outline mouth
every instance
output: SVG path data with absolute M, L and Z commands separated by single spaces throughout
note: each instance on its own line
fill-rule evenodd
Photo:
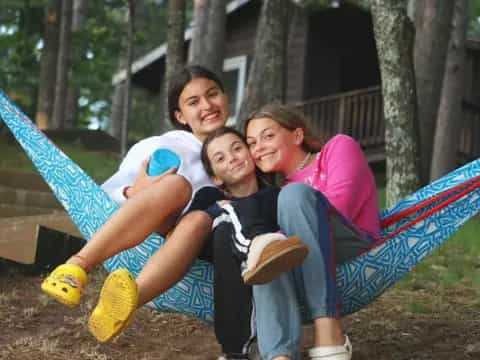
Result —
M 246 166 L 246 163 L 244 162 L 242 162 L 234 166 L 229 170 L 232 172 L 237 171 Z
M 262 162 L 271 158 L 274 154 L 272 151 L 271 153 L 263 154 L 257 157 L 256 160 L 258 162 Z
M 202 117 L 202 121 L 206 123 L 210 123 L 218 120 L 220 116 L 220 111 L 215 111 L 207 114 Z

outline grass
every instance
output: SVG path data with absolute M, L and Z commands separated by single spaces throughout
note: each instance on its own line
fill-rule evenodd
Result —
M 478 235 L 480 232 L 480 219 L 474 217 L 464 225 L 453 237 L 449 239 L 431 256 L 421 262 L 398 286 L 413 289 L 427 289 L 433 286 L 442 286 L 448 288 L 459 286 L 467 287 L 477 289 L 480 296 L 480 241 L 478 241 Z
M 89 175 L 99 184 L 104 181 L 115 172 L 119 165 L 118 154 L 86 150 L 83 146 L 77 144 L 57 143 L 56 145 L 85 171 Z M 2 155 L 0 159 L 0 169 L 11 170 L 22 172 L 36 172 L 35 168 L 29 159 L 16 142 L 12 143 L 4 138 L 0 138 L 0 152 Z

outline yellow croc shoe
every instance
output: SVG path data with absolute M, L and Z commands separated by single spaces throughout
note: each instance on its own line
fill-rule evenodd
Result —
M 107 342 L 122 331 L 129 323 L 137 307 L 138 299 L 138 292 L 136 283 L 133 277 L 127 269 L 120 269 L 111 273 L 105 281 L 100 294 L 98 303 L 91 315 L 88 324 L 89 330 L 96 339 L 101 342 Z
M 54 271 L 47 276 L 42 283 L 41 288 L 45 293 L 54 298 L 59 302 L 68 306 L 73 307 L 79 304 L 80 300 L 81 294 L 87 282 L 87 274 L 80 266 L 72 264 L 62 264 L 55 268 Z

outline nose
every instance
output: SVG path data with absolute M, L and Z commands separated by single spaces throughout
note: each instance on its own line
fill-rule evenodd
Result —
M 208 97 L 202 96 L 200 100 L 200 103 L 202 110 L 206 110 L 210 109 L 212 105 Z
M 236 154 L 230 153 L 227 156 L 227 161 L 230 163 L 234 163 L 237 159 L 238 158 L 234 155 Z
M 261 140 L 258 141 L 254 143 L 254 144 L 250 146 L 250 151 L 251 153 L 255 158 L 256 154 L 260 153 L 264 146 Z

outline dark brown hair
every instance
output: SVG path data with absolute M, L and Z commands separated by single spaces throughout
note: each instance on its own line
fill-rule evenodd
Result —
M 175 112 L 180 110 L 179 107 L 179 98 L 186 85 L 192 80 L 196 78 L 205 78 L 214 81 L 223 93 L 225 91 L 222 83 L 216 74 L 204 67 L 197 65 L 190 65 L 187 66 L 173 77 L 170 83 L 168 91 L 168 108 L 170 121 L 174 127 L 184 130 L 191 131 L 190 126 L 179 123 L 175 116 Z

